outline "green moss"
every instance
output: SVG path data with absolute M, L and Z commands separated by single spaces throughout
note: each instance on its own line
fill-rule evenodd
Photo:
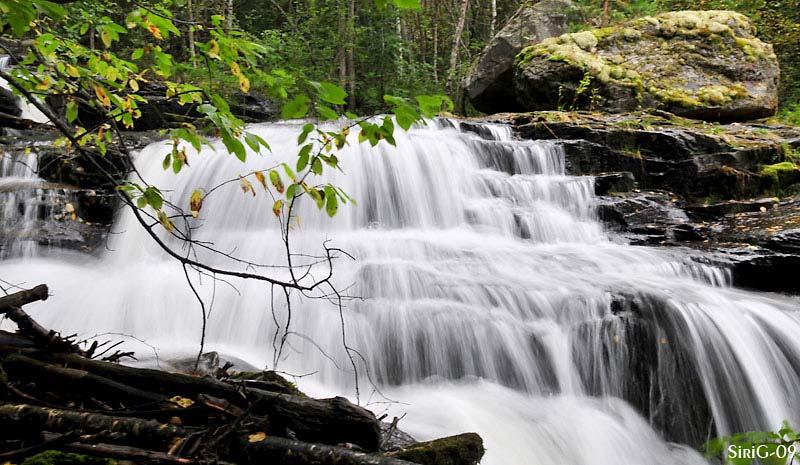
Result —
M 20 465 L 116 465 L 115 460 L 93 457 L 81 454 L 68 453 L 52 450 L 48 450 L 27 458 Z
M 761 174 L 767 176 L 775 178 L 777 180 L 781 178 L 781 176 L 794 173 L 794 172 L 798 171 L 798 166 L 792 161 L 786 161 L 774 164 L 762 166 L 761 170 Z
M 677 81 L 681 67 L 690 65 L 695 53 L 702 60 L 699 49 L 707 49 L 710 43 L 715 54 L 729 53 L 741 49 L 745 56 L 757 59 L 774 56 L 771 47 L 751 35 L 755 31 L 747 17 L 733 11 L 713 10 L 709 11 L 679 11 L 641 18 L 624 24 L 558 36 L 526 48 L 517 56 L 518 66 L 524 67 L 529 61 L 539 57 L 569 64 L 594 78 L 601 86 L 610 84 L 636 89 L 636 99 L 642 104 L 645 92 L 663 104 L 689 109 L 724 106 L 737 99 L 747 98 L 749 94 L 742 84 L 736 81 L 715 83 L 691 90 L 687 83 Z M 635 42 L 645 40 L 644 47 L 662 47 L 667 53 L 681 47 L 676 53 L 680 58 L 671 68 L 665 63 L 641 63 L 641 53 L 632 60 L 625 60 L 626 46 L 616 41 Z M 676 42 L 673 37 L 702 38 L 702 41 L 685 40 Z
M 466 433 L 432 441 L 413 445 L 395 452 L 391 452 L 386 455 L 423 465 L 470 465 L 479 463 L 484 453 L 483 443 L 481 437 L 475 433 Z

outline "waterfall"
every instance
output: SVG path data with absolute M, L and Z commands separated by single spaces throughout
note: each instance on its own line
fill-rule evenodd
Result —
M 24 98 L 20 98 L 19 101 L 19 106 L 21 111 L 20 118 L 25 119 L 44 124 L 49 123 L 49 119 L 36 107 Z M 11 57 L 7 55 L 0 55 L 0 70 L 6 71 L 10 69 L 11 61 Z M 0 87 L 11 90 L 8 82 L 4 79 L 0 77 Z
M 783 420 L 800 421 L 800 322 L 797 299 L 732 289 L 728 272 L 694 261 L 686 251 L 628 246 L 609 234 L 596 219 L 593 178 L 566 175 L 564 155 L 557 142 L 516 140 L 508 127 L 440 120 L 397 136 L 397 148 L 382 142 L 373 148 L 353 141 L 339 156 L 344 172 L 329 170 L 324 179 L 341 187 L 359 203 L 342 206 L 336 218 L 328 218 L 307 199 L 301 200 L 292 229 L 292 252 L 318 255 L 325 240 L 353 255 L 336 259 L 334 284 L 348 295 L 343 308 L 346 342 L 363 356 L 354 358 L 361 374 L 360 400 L 378 413 L 407 414 L 399 426 L 422 439 L 472 430 L 485 437 L 488 465 L 665 464 L 706 463 L 693 449 L 710 436 L 744 430 L 777 428 Z M 161 358 L 195 352 L 201 325 L 200 310 L 179 264 L 166 257 L 126 211 L 116 222 L 108 252 L 103 257 L 57 256 L 6 260 L 0 264 L 0 278 L 20 283 L 49 283 L 54 297 L 29 307 L 36 318 L 62 332 L 132 334 L 159 348 Z M 209 304 L 208 348 L 256 366 L 271 366 L 275 351 L 274 336 L 289 318 L 287 306 L 262 283 L 238 280 L 218 283 L 195 274 L 192 281 Z M 343 394 L 354 398 L 354 375 L 343 345 L 339 309 L 328 301 L 292 295 L 291 329 L 279 368 L 287 372 L 312 375 L 299 378 L 300 387 L 312 394 Z M 281 265 L 286 260 L 270 197 L 257 185 L 255 197 L 232 182 L 208 197 L 196 222 L 195 239 L 215 242 L 215 247 L 260 264 Z M 161 188 L 175 204 L 186 205 L 191 192 L 293 159 L 300 123 L 259 124 L 249 128 L 272 144 L 271 155 L 249 154 L 246 163 L 205 148 L 200 154 L 188 149 L 189 166 L 176 176 L 161 167 L 168 143 L 150 144 L 134 160 L 144 179 Z M 228 258 L 199 250 L 200 259 L 223 266 L 246 269 Z M 141 357 L 152 349 L 129 340 Z M 323 264 L 312 266 L 314 275 L 325 272 Z

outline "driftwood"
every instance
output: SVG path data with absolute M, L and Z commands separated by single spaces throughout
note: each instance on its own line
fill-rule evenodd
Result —
M 287 428 L 295 433 L 297 439 L 328 444 L 350 442 L 371 451 L 377 450 L 380 440 L 379 423 L 372 412 L 351 403 L 344 398 L 316 399 L 232 385 L 211 378 L 197 377 L 148 369 L 135 368 L 97 361 L 70 354 L 58 354 L 52 357 L 68 366 L 80 369 L 142 389 L 154 388 L 170 396 L 192 397 L 203 393 L 226 400 L 241 408 L 251 407 L 253 413 L 267 415 L 274 428 Z
M 240 438 L 239 450 L 234 456 L 239 462 L 255 464 L 308 465 L 413 465 L 413 463 L 396 458 L 372 455 L 346 448 L 301 442 L 277 437 L 267 437 L 258 441 L 251 442 L 249 437 Z
M 36 345 L 43 348 L 59 351 L 83 353 L 80 349 L 71 342 L 59 336 L 56 332 L 47 330 L 21 309 L 22 306 L 33 302 L 46 300 L 48 296 L 48 289 L 46 285 L 39 285 L 31 289 L 20 291 L 0 298 L 0 315 L 5 315 L 18 326 L 18 332 L 27 337 Z
M 163 401 L 167 399 L 162 395 L 141 390 L 113 380 L 102 377 L 86 371 L 52 365 L 21 355 L 12 354 L 8 356 L 0 358 L 0 362 L 7 373 L 17 379 L 26 380 L 37 380 L 46 379 L 50 383 L 58 383 L 65 389 L 81 393 L 100 393 L 104 396 L 116 400 L 129 400 L 143 404 Z
M 76 431 L 80 431 L 87 434 L 105 432 L 125 434 L 126 441 L 135 445 L 156 447 L 168 445 L 175 439 L 187 435 L 186 431 L 181 427 L 152 420 L 116 416 L 40 407 L 23 404 L 6 404 L 0 406 L 0 437 L 4 438 L 25 437 L 36 431 L 47 431 L 64 433 Z
M 138 464 L 187 465 L 232 462 L 242 465 L 260 465 L 265 463 L 334 465 L 407 465 L 411 463 L 473 465 L 483 452 L 479 437 L 467 435 L 459 441 L 432 442 L 425 447 L 391 452 L 394 456 L 377 454 L 381 438 L 380 424 L 373 413 L 342 398 L 316 399 L 306 397 L 290 383 L 272 372 L 230 375 L 223 370 L 217 374 L 221 379 L 131 367 L 91 358 L 99 342 L 85 350 L 70 340 L 40 325 L 21 309 L 23 305 L 48 298 L 47 286 L 38 286 L 0 298 L 0 315 L 5 315 L 19 326 L 16 334 L 0 331 L 0 462 L 12 459 L 16 462 L 44 450 L 55 450 L 132 461 Z M 429 461 L 431 455 L 449 460 L 445 462 Z M 412 452 L 422 459 L 408 461 Z M 342 444 L 355 445 L 346 449 Z

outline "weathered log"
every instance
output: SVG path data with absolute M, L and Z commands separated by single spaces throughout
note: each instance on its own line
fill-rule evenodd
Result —
M 50 359 L 60 361 L 71 367 L 76 368 L 141 389 L 154 390 L 169 396 L 197 397 L 200 393 L 224 399 L 242 408 L 251 408 L 252 413 L 269 416 L 272 428 L 291 429 L 300 440 L 330 444 L 335 444 L 347 442 L 357 444 L 367 450 L 373 451 L 378 449 L 380 437 L 379 423 L 373 413 L 340 397 L 329 399 L 314 399 L 293 395 L 277 393 L 246 387 L 236 387 L 212 378 L 198 377 L 149 369 L 136 368 L 88 359 L 71 354 L 52 354 Z M 281 435 L 285 431 L 276 431 Z
M 83 354 L 80 348 L 59 336 L 56 332 L 47 329 L 42 326 L 21 309 L 22 306 L 36 301 L 48 299 L 48 289 L 46 285 L 39 285 L 31 289 L 20 291 L 0 298 L 0 315 L 5 315 L 17 325 L 19 333 L 29 338 L 35 345 L 45 349 Z
M 387 453 L 386 455 L 424 465 L 477 465 L 483 456 L 484 450 L 482 438 L 477 433 L 464 433 L 457 435 L 416 444 L 399 450 Z
M 32 381 L 40 383 L 44 382 L 48 385 L 57 384 L 70 392 L 80 395 L 88 395 L 100 397 L 104 399 L 127 400 L 143 403 L 151 403 L 165 401 L 166 397 L 162 395 L 146 391 L 82 370 L 48 364 L 23 355 L 11 354 L 0 358 L 0 362 L 5 370 L 12 378 Z
M 4 313 L 8 308 L 17 308 L 36 301 L 42 301 L 48 299 L 48 287 L 42 284 L 31 289 L 19 291 L 15 293 L 0 297 L 0 313 Z
M 179 457 L 162 452 L 120 445 L 101 443 L 94 444 L 77 442 L 70 442 L 68 443 L 63 443 L 50 447 L 50 449 L 83 454 L 93 456 L 111 458 L 121 460 L 129 460 L 140 464 L 144 463 L 161 464 L 172 464 L 189 465 L 197 462 L 192 459 L 183 457 Z M 46 433 L 44 437 L 49 438 L 52 434 Z
M 268 437 L 251 443 L 248 437 L 241 437 L 233 449 L 234 459 L 237 463 L 258 465 L 272 463 L 278 463 L 284 465 L 414 465 L 410 462 L 392 457 L 379 456 L 344 448 L 319 444 L 307 443 L 276 437 Z
M 122 417 L 60 409 L 45 408 L 24 404 L 0 404 L 0 437 L 6 438 L 25 437 L 32 432 L 37 433 L 44 431 L 63 433 L 77 431 L 87 434 L 103 432 L 124 434 L 126 443 L 142 447 L 166 447 L 176 438 L 186 436 L 186 431 L 181 427 L 152 420 Z

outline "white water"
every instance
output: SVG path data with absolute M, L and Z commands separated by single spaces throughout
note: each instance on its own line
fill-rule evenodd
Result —
M 293 252 L 318 253 L 325 238 L 357 258 L 336 260 L 337 287 L 362 298 L 344 302 L 348 343 L 367 358 L 358 366 L 380 386 L 382 397 L 361 378 L 361 400 L 378 413 L 407 414 L 400 426 L 421 439 L 472 430 L 486 438 L 486 465 L 672 464 L 705 462 L 696 452 L 666 443 L 656 429 L 678 440 L 702 441 L 710 426 L 696 422 L 707 404 L 719 432 L 773 428 L 786 419 L 797 425 L 800 414 L 800 326 L 798 300 L 730 289 L 726 271 L 695 263 L 680 252 L 627 246 L 612 242 L 594 217 L 593 179 L 565 175 L 563 154 L 553 143 L 514 141 L 507 128 L 487 127 L 496 140 L 488 141 L 443 124 L 398 135 L 398 148 L 354 144 L 339 156 L 345 171 L 327 177 L 359 201 L 358 206 L 343 206 L 335 219 L 327 218 L 308 202 L 300 206 L 292 241 Z M 35 317 L 51 328 L 88 335 L 107 331 L 132 334 L 157 346 L 162 356 L 195 350 L 200 326 L 200 308 L 187 287 L 181 266 L 164 256 L 127 213 L 117 223 L 110 251 L 99 259 L 65 254 L 60 258 L 26 258 L 0 263 L 0 278 L 16 282 L 48 282 L 54 295 L 46 304 L 30 305 Z M 270 288 L 256 282 L 235 280 L 232 287 L 192 275 L 202 295 L 212 302 L 207 347 L 261 366 L 272 364 L 275 324 L 270 309 Z M 353 376 L 342 344 L 339 311 L 330 303 L 293 296 L 292 331 L 280 368 L 293 373 L 317 372 L 299 383 L 312 394 L 344 394 L 354 399 Z M 235 182 L 206 199 L 194 238 L 214 240 L 218 248 L 259 263 L 284 264 L 283 251 L 268 195 L 243 194 Z M 251 128 L 270 142 L 274 155 L 248 157 L 247 163 L 209 151 L 189 156 L 190 167 L 176 176 L 160 168 L 166 146 L 157 143 L 142 151 L 135 162 L 147 180 L 160 187 L 178 204 L 185 205 L 193 188 L 204 188 L 292 157 L 298 124 L 262 124 Z M 287 314 L 276 293 L 277 322 L 285 325 Z M 201 254 L 201 259 L 236 268 L 230 261 Z M 151 349 L 131 343 L 145 357 Z
M 37 108 L 27 100 L 22 97 L 19 104 L 21 111 L 20 118 L 27 119 L 39 123 L 49 123 L 49 119 Z M 6 55 L 2 55 L 0 58 L 0 70 L 7 71 L 10 67 L 10 57 Z M 11 90 L 7 81 L 0 76 L 0 87 Z

